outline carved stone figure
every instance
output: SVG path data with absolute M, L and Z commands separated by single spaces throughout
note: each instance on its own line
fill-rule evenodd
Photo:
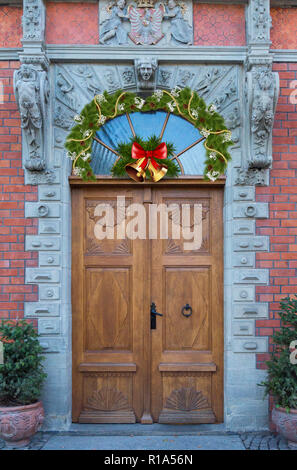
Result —
M 184 8 L 178 4 L 175 0 L 169 0 L 165 12 L 164 19 L 169 19 L 171 24 L 171 30 L 170 28 L 171 37 L 171 41 L 175 44 L 179 45 L 183 44 L 188 45 L 192 44 L 192 40 L 193 30 L 192 26 L 184 19 Z
M 120 86 L 116 72 L 116 70 L 111 68 L 108 68 L 104 70 L 103 75 L 103 81 L 107 90 L 110 92 L 120 87 Z
M 28 151 L 25 163 L 25 167 L 30 170 L 40 171 L 44 169 L 46 165 L 44 154 L 44 127 L 46 115 L 46 104 L 49 98 L 49 87 L 46 72 L 37 70 L 31 65 L 22 65 L 20 69 L 15 72 L 14 79 L 14 90 L 20 113 L 21 121 L 21 126 L 25 134 Z
M 98 81 L 96 76 L 95 78 L 92 68 L 88 66 L 82 65 L 80 65 L 73 69 L 73 73 L 78 77 L 79 77 L 79 82 L 82 88 L 88 90 L 90 93 L 92 97 L 102 92 L 102 90 L 99 85 L 98 87 Z
M 155 87 L 155 80 L 157 65 L 157 60 L 153 58 L 145 57 L 140 59 L 136 59 L 135 62 L 137 80 L 137 84 L 138 90 L 147 90 L 152 91 Z
M 250 106 L 250 119 L 251 141 L 251 150 L 249 162 L 249 168 L 268 168 L 272 162 L 271 135 L 275 110 L 278 94 L 278 82 L 276 74 L 271 71 L 270 67 L 257 67 L 250 72 L 248 82 L 249 86 Z
M 107 20 L 103 21 L 100 27 L 100 43 L 103 44 L 114 45 L 118 45 L 127 44 L 127 32 L 123 26 L 123 21 L 128 19 L 126 4 L 125 0 L 120 0 L 111 3 L 107 8 L 111 15 Z

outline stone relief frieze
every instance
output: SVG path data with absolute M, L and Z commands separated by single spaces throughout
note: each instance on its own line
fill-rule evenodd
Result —
M 23 15 L 22 19 L 23 33 L 23 40 L 36 41 L 42 41 L 44 36 L 45 24 L 45 9 L 44 4 L 42 0 L 24 0 L 23 5 Z
M 49 99 L 49 85 L 46 72 L 39 70 L 32 65 L 28 65 L 22 64 L 20 69 L 15 72 L 14 77 L 14 90 L 21 117 L 21 126 L 25 135 L 25 142 L 27 149 L 24 165 L 26 169 L 34 171 L 40 171 L 45 169 L 46 164 L 44 144 L 45 138 L 45 124 L 47 116 L 47 106 Z
M 102 80 L 105 86 L 105 89 L 109 92 L 113 92 L 120 88 L 122 86 L 121 85 L 116 67 L 106 67 L 101 71 Z
M 262 186 L 266 184 L 267 184 L 267 174 L 264 169 L 247 169 L 243 168 L 241 169 L 237 169 L 237 173 L 235 179 L 235 184 L 246 186 L 244 185 L 250 185 L 255 186 L 257 185 Z
M 232 134 L 232 139 L 235 145 L 234 147 L 235 147 L 239 146 L 237 145 L 240 141 L 240 129 L 242 120 L 241 119 L 240 106 L 238 101 L 236 101 L 226 112 L 224 118 L 225 116 L 225 121 L 227 128 L 231 130 Z
M 234 142 L 238 146 L 240 142 L 240 131 L 241 118 L 239 97 L 238 68 L 234 66 L 159 66 L 156 59 L 151 57 L 143 57 L 134 61 L 134 66 L 125 64 L 111 66 L 93 64 L 81 66 L 70 64 L 56 67 L 56 101 L 54 109 L 54 125 L 65 130 L 70 129 L 73 124 L 73 116 L 81 111 L 84 105 L 96 94 L 98 89 L 102 92 L 104 88 L 109 92 L 113 92 L 120 88 L 127 89 L 145 94 L 153 92 L 156 87 L 171 89 L 175 86 L 184 87 L 188 86 L 196 90 L 206 100 L 207 104 L 214 104 L 223 116 L 233 132 Z
M 54 140 L 55 146 L 59 148 L 64 149 L 65 141 L 67 137 L 67 133 L 69 133 L 65 130 L 63 130 L 58 128 L 54 128 Z
M 73 81 L 68 78 L 62 70 L 57 72 L 56 89 L 59 100 L 74 111 L 79 108 L 79 97 L 74 89 L 74 85 Z
M 226 67 L 220 67 L 217 66 L 213 67 L 207 67 L 203 68 L 203 73 L 199 74 L 198 82 L 194 85 L 194 89 L 201 97 L 205 98 L 213 89 L 220 80 L 225 74 L 227 69 Z
M 193 43 L 193 29 L 192 25 L 193 21 L 192 6 L 191 0 L 187 0 L 180 2 L 173 0 L 169 0 L 166 4 L 153 0 L 138 0 L 134 1 L 118 0 L 102 0 L 101 4 L 100 13 L 99 36 L 101 44 L 113 46 L 118 45 L 150 45 L 185 46 Z
M 241 114 L 239 77 L 238 76 L 239 70 L 235 67 L 226 66 L 224 67 L 212 67 L 203 72 L 203 74 L 198 76 L 198 81 L 194 88 L 206 101 L 209 105 L 211 103 L 215 105 L 218 112 L 222 114 L 225 120 L 226 125 L 232 132 L 232 139 L 234 142 L 234 148 L 240 146 L 240 134 L 242 121 Z
M 118 70 L 123 88 L 132 88 L 136 87 L 136 78 L 135 69 L 134 67 L 126 66 L 118 66 Z
M 193 69 L 184 67 L 178 70 L 177 77 L 177 85 L 181 87 L 181 88 L 188 87 L 192 88 L 192 84 L 196 75 L 193 71 Z
M 224 108 L 227 103 L 237 97 L 238 89 L 235 77 L 231 77 L 226 84 L 226 85 L 223 90 L 221 90 L 214 100 L 214 103 L 218 111 L 220 112 L 220 110 Z
M 31 171 L 27 173 L 26 178 L 26 183 L 29 184 L 33 185 L 44 184 L 51 184 L 59 182 L 59 176 L 57 172 L 56 172 L 52 169 L 46 169 L 43 171 Z
M 270 38 L 270 34 L 271 22 L 269 0 L 250 0 L 248 8 L 248 24 L 249 28 L 248 39 L 250 43 L 262 43 L 269 42 Z
M 72 68 L 72 72 L 77 78 L 80 87 L 89 92 L 91 99 L 94 95 L 102 93 L 103 87 L 98 78 L 91 67 L 86 65 L 78 65 Z
M 174 70 L 169 68 L 163 67 L 159 66 L 161 67 L 158 67 L 157 76 L 157 87 L 164 88 L 169 88 L 167 89 L 173 88 Z
M 70 130 L 74 123 L 73 118 L 74 117 L 74 113 L 69 110 L 69 108 L 68 108 L 57 101 L 55 105 L 53 116 L 53 122 L 55 126 L 62 128 L 66 130 Z

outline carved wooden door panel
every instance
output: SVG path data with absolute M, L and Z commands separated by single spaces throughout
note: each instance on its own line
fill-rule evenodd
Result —
M 143 408 L 144 364 L 143 366 L 144 294 L 146 273 L 145 252 L 145 240 L 130 240 L 124 235 L 119 234 L 123 222 L 122 209 L 117 207 L 117 196 L 125 196 L 125 204 L 142 203 L 142 189 L 138 188 L 121 189 L 105 186 L 91 188 L 74 188 L 72 195 L 72 294 L 73 316 L 73 421 L 96 423 L 130 423 L 141 418 Z M 114 210 L 114 220 L 108 218 L 104 227 L 100 225 L 104 213 L 100 210 L 108 203 Z M 98 239 L 100 230 L 115 230 L 115 239 Z
M 222 224 L 223 190 L 219 188 L 184 189 L 154 188 L 154 203 L 172 205 L 171 219 L 173 224 L 169 228 L 168 239 L 152 240 L 152 277 L 151 300 L 156 303 L 157 311 L 164 315 L 157 318 L 157 328 L 151 331 L 152 339 L 152 419 L 161 423 L 208 423 L 223 421 L 223 233 Z M 195 222 L 198 226 L 196 242 L 192 247 L 184 244 L 189 241 L 187 229 L 192 230 Z M 176 229 L 182 222 L 185 232 L 176 240 Z M 182 205 L 185 205 L 185 215 L 188 211 L 188 220 L 182 218 Z
M 72 196 L 72 288 L 73 342 L 73 421 L 95 423 L 159 422 L 164 423 L 195 423 L 220 422 L 223 418 L 223 280 L 222 210 L 223 190 L 216 186 L 158 185 L 121 184 L 107 184 L 74 188 Z M 123 229 L 123 208 L 117 204 L 117 196 L 125 196 L 126 209 L 131 203 L 143 204 L 146 221 L 146 237 L 133 239 L 128 237 Z M 152 203 L 168 205 L 168 232 L 160 236 L 160 222 L 158 222 L 157 239 L 149 239 L 148 235 L 152 222 L 151 213 Z M 150 329 L 150 306 L 153 301 L 164 316 L 156 318 L 156 329 Z M 114 217 L 105 219 L 103 228 L 100 208 L 108 203 L 114 210 Z M 100 240 L 99 232 L 104 229 L 115 236 Z M 194 224 L 198 229 L 192 244 Z M 177 238 L 178 230 L 182 236 Z

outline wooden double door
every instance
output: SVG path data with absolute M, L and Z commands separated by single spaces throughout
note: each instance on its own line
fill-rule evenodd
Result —
M 221 422 L 223 418 L 223 237 L 222 223 L 223 186 L 205 184 L 195 181 L 143 184 L 102 180 L 101 184 L 72 186 L 72 301 L 73 323 L 73 421 L 87 423 L 206 423 Z M 158 204 L 163 205 L 168 216 L 168 230 L 163 227 L 161 236 L 161 222 L 158 218 L 157 228 L 152 215 L 159 215 Z M 197 230 L 195 243 L 191 245 L 190 236 L 196 226 Z M 145 228 L 137 226 L 145 220 Z M 154 315 L 153 310 L 164 316 Z M 186 207 L 184 217 L 181 210 Z

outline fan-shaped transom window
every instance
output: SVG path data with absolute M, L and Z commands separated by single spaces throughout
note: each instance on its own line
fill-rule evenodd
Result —
M 180 168 L 180 175 L 202 175 L 204 170 L 205 150 L 203 143 L 204 137 L 200 134 L 199 130 L 186 120 L 179 116 L 163 111 L 155 111 L 143 113 L 139 112 L 130 114 L 122 115 L 109 121 L 100 128 L 95 134 L 92 146 L 92 157 L 91 166 L 94 173 L 98 175 L 110 174 L 111 169 L 119 155 L 116 150 L 120 142 L 127 142 L 136 135 L 146 140 L 153 135 L 160 136 L 162 141 L 174 143 L 175 153 L 171 158 L 176 160 Z

